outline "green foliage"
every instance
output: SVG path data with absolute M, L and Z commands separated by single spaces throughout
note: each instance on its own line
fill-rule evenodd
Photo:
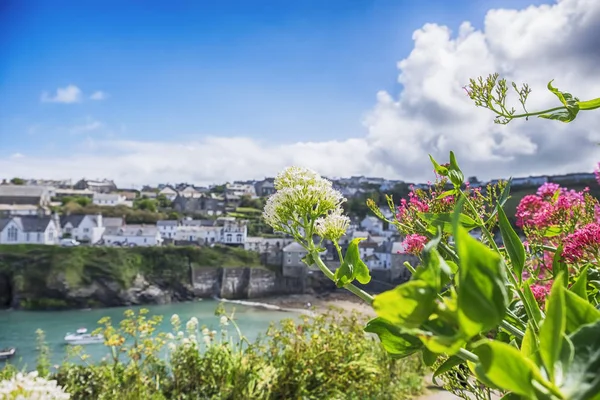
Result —
M 343 287 L 349 283 L 353 282 L 355 279 L 362 284 L 368 283 L 371 279 L 369 270 L 367 266 L 360 258 L 359 247 L 359 242 L 364 238 L 356 238 L 351 241 L 341 264 L 339 268 L 335 271 L 334 280 L 338 287 Z
M 25 180 L 21 178 L 17 177 L 15 177 L 10 180 L 10 182 L 11 184 L 16 185 L 23 185 L 25 184 Z
M 185 332 L 173 335 L 154 332 L 159 319 L 147 316 L 147 309 L 136 313 L 128 309 L 122 322 L 114 326 L 108 317 L 99 321 L 101 328 L 97 330 L 105 339 L 104 344 L 112 355 L 110 359 L 97 364 L 90 364 L 82 348 L 75 348 L 70 355 L 84 364 L 67 361 L 60 366 L 57 372 L 49 376 L 69 392 L 73 400 L 95 399 L 102 400 L 121 398 L 130 400 L 161 399 L 271 400 L 282 399 L 406 399 L 415 397 L 422 390 L 424 367 L 416 356 L 395 361 L 376 340 L 362 331 L 363 320 L 356 314 L 348 315 L 335 310 L 314 317 L 303 316 L 300 321 L 288 319 L 270 327 L 265 335 L 249 344 L 237 330 L 241 340 L 233 339 L 228 332 L 229 325 L 237 329 L 234 316 L 217 310 L 221 323 L 221 333 L 200 328 L 196 319 L 185 323 Z M 17 372 L 10 366 L 0 370 L 0 379 L 8 378 Z M 175 333 L 182 330 L 181 321 L 174 315 L 171 320 Z
M 509 91 L 509 87 L 505 79 L 499 79 L 498 73 L 489 75 L 485 80 L 481 76 L 477 79 L 470 79 L 470 83 L 465 89 L 470 98 L 473 100 L 476 106 L 486 108 L 496 114 L 495 122 L 499 124 L 507 124 L 514 119 L 521 118 L 527 119 L 531 116 L 537 116 L 541 118 L 556 120 L 567 123 L 573 121 L 576 117 L 579 111 L 590 110 L 600 108 L 600 98 L 585 101 L 581 101 L 576 97 L 569 93 L 560 91 L 552 85 L 553 79 L 547 85 L 548 90 L 557 97 L 561 105 L 547 110 L 533 112 L 529 112 L 526 107 L 526 103 L 531 90 L 527 84 L 518 87 L 514 82 L 510 83 L 518 98 L 524 113 L 520 114 L 516 114 L 516 110 L 507 106 L 506 102 Z
M 141 274 L 149 281 L 156 282 L 166 286 L 175 287 L 190 280 L 190 268 L 215 267 L 257 267 L 261 265 L 257 254 L 243 249 L 224 246 L 206 247 L 138 247 L 128 248 L 83 246 L 69 247 L 34 245 L 0 245 L 0 272 L 12 277 L 13 284 L 20 294 L 19 299 L 24 309 L 55 309 L 90 306 L 90 303 L 76 305 L 71 298 L 57 298 L 57 291 L 45 290 L 56 282 L 63 281 L 71 288 L 83 287 L 95 282 L 114 282 L 124 289 L 130 287 L 136 275 Z

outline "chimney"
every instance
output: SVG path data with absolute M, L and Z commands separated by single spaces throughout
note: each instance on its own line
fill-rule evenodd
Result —
M 103 217 L 101 213 L 98 213 L 97 216 L 97 224 L 98 228 L 102 228 L 103 226 Z
M 60 218 L 57 212 L 54 212 L 52 215 L 52 219 L 54 222 L 57 232 L 57 237 L 62 237 L 62 233 L 60 221 Z

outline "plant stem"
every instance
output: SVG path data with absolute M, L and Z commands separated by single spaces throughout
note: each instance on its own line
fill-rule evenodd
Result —
M 532 320 L 533 325 L 536 332 L 539 331 L 539 327 L 535 319 L 530 305 L 527 301 L 524 295 L 521 290 L 516 278 L 513 273 L 513 272 L 507 269 L 507 275 L 511 283 L 514 287 L 519 297 L 525 308 L 527 314 L 530 320 Z M 460 194 L 464 197 L 466 203 L 476 217 L 478 222 L 481 226 L 482 231 L 490 243 L 493 249 L 499 254 L 501 253 L 490 232 L 485 226 L 481 217 L 468 197 L 464 192 L 465 191 L 460 190 Z
M 520 338 L 522 340 L 524 336 L 524 332 L 523 332 L 517 328 L 506 321 L 502 320 L 500 324 L 501 327 L 510 333 Z
M 554 111 L 563 110 L 567 110 L 567 107 L 563 106 L 559 106 L 561 107 L 556 107 L 549 109 L 541 111 L 522 114 L 512 115 L 499 114 L 505 117 L 514 119 L 515 118 L 519 118 L 535 116 L 549 113 Z
M 370 305 L 373 303 L 374 297 L 369 294 L 361 289 L 352 284 L 346 284 L 344 288 L 356 295 Z M 332 271 L 327 267 L 320 257 L 319 253 L 315 249 L 311 250 L 311 254 L 316 263 L 319 268 L 329 279 L 334 280 L 334 275 Z
M 478 356 L 473 353 L 463 348 L 460 348 L 456 355 L 457 356 L 466 361 L 470 361 L 474 363 L 478 363 L 479 361 Z

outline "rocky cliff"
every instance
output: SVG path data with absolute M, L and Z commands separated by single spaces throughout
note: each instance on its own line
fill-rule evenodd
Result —
M 202 298 L 217 297 L 235 299 L 243 299 L 290 293 L 302 293 L 303 285 L 298 279 L 286 277 L 279 273 L 261 268 L 254 254 L 239 249 L 223 248 L 196 248 L 174 247 L 150 248 L 114 248 L 86 247 L 64 248 L 52 246 L 0 246 L 0 307 L 36 309 L 80 308 L 145 304 L 158 304 Z

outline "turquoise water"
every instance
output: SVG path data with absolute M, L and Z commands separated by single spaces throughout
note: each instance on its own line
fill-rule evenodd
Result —
M 141 308 L 149 308 L 149 315 L 162 315 L 164 319 L 156 331 L 161 332 L 172 332 L 170 318 L 174 313 L 179 315 L 183 325 L 192 317 L 198 318 L 200 326 L 206 325 L 209 329 L 220 330 L 218 317 L 213 314 L 219 302 L 212 300 L 162 305 L 140 306 L 67 311 L 47 311 L 41 312 L 0 310 L 0 348 L 9 347 L 17 347 L 17 354 L 9 361 L 13 364 L 30 369 L 34 368 L 37 356 L 36 345 L 36 329 L 42 329 L 45 333 L 47 343 L 51 351 L 51 364 L 58 364 L 65 359 L 67 347 L 64 342 L 64 337 L 67 332 L 74 332 L 77 328 L 85 327 L 90 332 L 98 327 L 97 321 L 106 316 L 111 317 L 115 327 L 123 318 L 123 312 L 127 309 L 139 310 Z M 235 308 L 235 318 L 243 333 L 248 339 L 253 340 L 261 333 L 265 332 L 271 322 L 276 322 L 286 318 L 294 318 L 297 314 L 267 310 L 228 303 L 223 303 L 228 312 Z M 101 344 L 84 345 L 85 352 L 91 356 L 92 360 L 98 361 L 109 354 L 108 348 Z M 228 331 L 232 336 L 235 332 L 233 328 Z M 5 363 L 0 360 L 0 367 Z

